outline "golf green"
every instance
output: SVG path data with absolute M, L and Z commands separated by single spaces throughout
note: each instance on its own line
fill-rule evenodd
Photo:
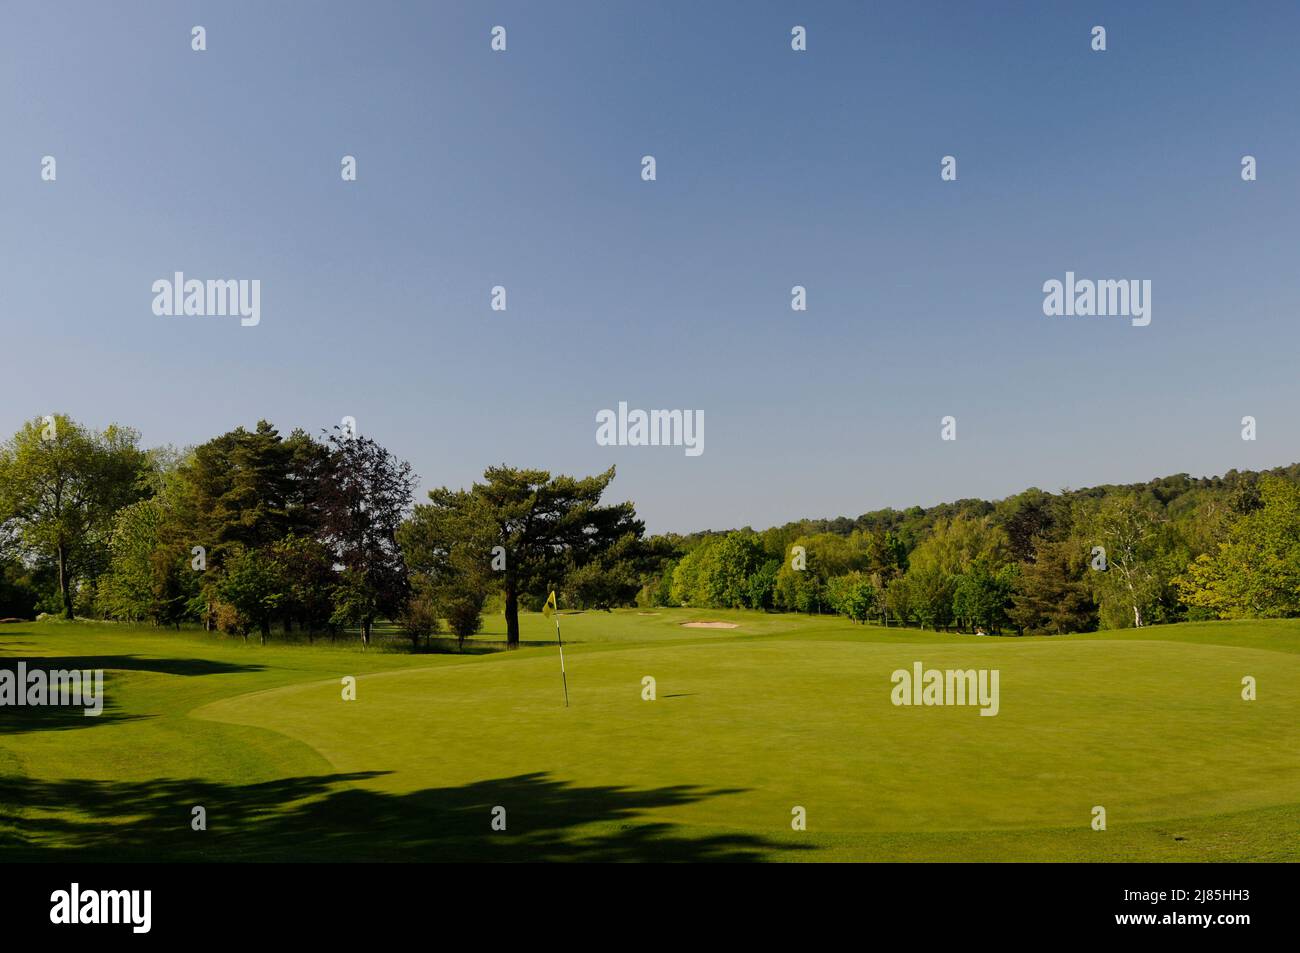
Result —
M 1300 623 L 1203 623 L 1054 638 L 981 638 L 854 625 L 827 618 L 662 610 L 652 616 L 631 611 L 564 617 L 570 707 L 565 707 L 555 646 L 540 644 L 509 653 L 411 655 L 316 646 L 249 646 L 230 638 L 81 624 L 11 626 L 0 632 L 0 665 L 46 657 L 46 666 L 104 667 L 108 704 L 101 718 L 27 724 L 0 711 L 0 847 L 12 856 L 360 859 L 966 859 L 1203 860 L 1296 859 L 1300 795 Z M 980 705 L 895 705 L 891 675 L 918 663 L 926 669 L 997 672 L 996 716 L 982 715 Z M 534 643 L 552 634 L 546 619 L 529 617 L 523 635 Z M 689 619 L 728 620 L 735 629 L 686 629 Z M 193 831 L 193 806 L 206 810 L 207 831 Z M 1245 676 L 1256 679 L 1256 700 L 1241 697 Z M 355 700 L 344 700 L 344 676 L 355 676 Z M 1106 830 L 1093 829 L 1097 807 L 1105 809 Z

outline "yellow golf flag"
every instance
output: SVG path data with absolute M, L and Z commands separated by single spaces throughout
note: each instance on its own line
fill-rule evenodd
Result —
M 560 661 L 566 709 L 569 704 L 567 688 L 567 676 L 565 669 L 562 640 L 560 636 L 560 625 L 555 591 L 551 590 L 542 610 L 546 616 L 555 616 L 556 635 Z

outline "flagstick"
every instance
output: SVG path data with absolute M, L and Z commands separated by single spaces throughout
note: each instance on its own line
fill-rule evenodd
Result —
M 560 634 L 560 626 L 558 608 L 555 611 L 555 620 L 557 636 L 557 641 L 559 645 L 559 651 L 561 664 L 562 678 L 564 686 L 565 706 L 569 708 L 569 701 L 567 691 L 567 677 L 565 670 L 562 641 Z

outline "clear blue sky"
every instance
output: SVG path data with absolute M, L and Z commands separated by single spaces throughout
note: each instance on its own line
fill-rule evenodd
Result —
M 0 274 L 5 292 L 0 340 L 0 431 L 56 409 L 98 427 L 115 420 L 139 428 L 146 444 L 191 444 L 259 418 L 318 431 L 345 416 L 415 465 L 423 487 L 464 485 L 500 461 L 581 474 L 618 464 L 615 496 L 634 500 L 653 531 L 752 526 L 959 498 L 1278 465 L 1300 459 L 1300 110 L 1300 5 L 1279 3 L 183 3 L 10 2 L 0 11 Z M 1082 277 L 1151 279 L 1153 322 L 1043 316 L 1042 283 L 1070 269 Z M 596 446 L 595 412 L 623 400 L 633 407 L 704 409 L 706 452 Z M 180 269 L 190 277 L 261 279 L 262 322 L 154 316 L 151 283 Z M 793 24 L 808 27 L 809 52 L 789 50 Z M 790 311 L 791 285 L 808 287 L 809 311 Z M 958 182 L 939 181 L 942 155 L 958 157 Z M 507 26 L 509 51 L 489 51 L 492 25 Z M 1241 155 L 1258 157 L 1259 181 L 1241 182 Z M 657 156 L 658 182 L 640 181 L 641 155 Z M 1092 25 L 1107 26 L 1108 52 L 1089 50 Z M 358 182 L 340 181 L 342 155 L 358 157 Z M 508 287 L 509 311 L 488 309 L 494 284 Z M 958 441 L 940 442 L 939 419 L 957 416 Z M 1242 442 L 1239 420 L 1258 417 L 1259 441 Z M 40 181 L 41 156 L 57 158 L 57 182 Z M 190 51 L 192 25 L 206 27 L 208 51 Z

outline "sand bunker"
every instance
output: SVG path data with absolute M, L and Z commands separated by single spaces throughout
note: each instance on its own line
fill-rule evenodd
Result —
M 696 628 L 719 629 L 733 629 L 739 626 L 733 623 L 718 621 L 697 621 L 695 622 L 689 622 L 681 623 L 682 627 Z

